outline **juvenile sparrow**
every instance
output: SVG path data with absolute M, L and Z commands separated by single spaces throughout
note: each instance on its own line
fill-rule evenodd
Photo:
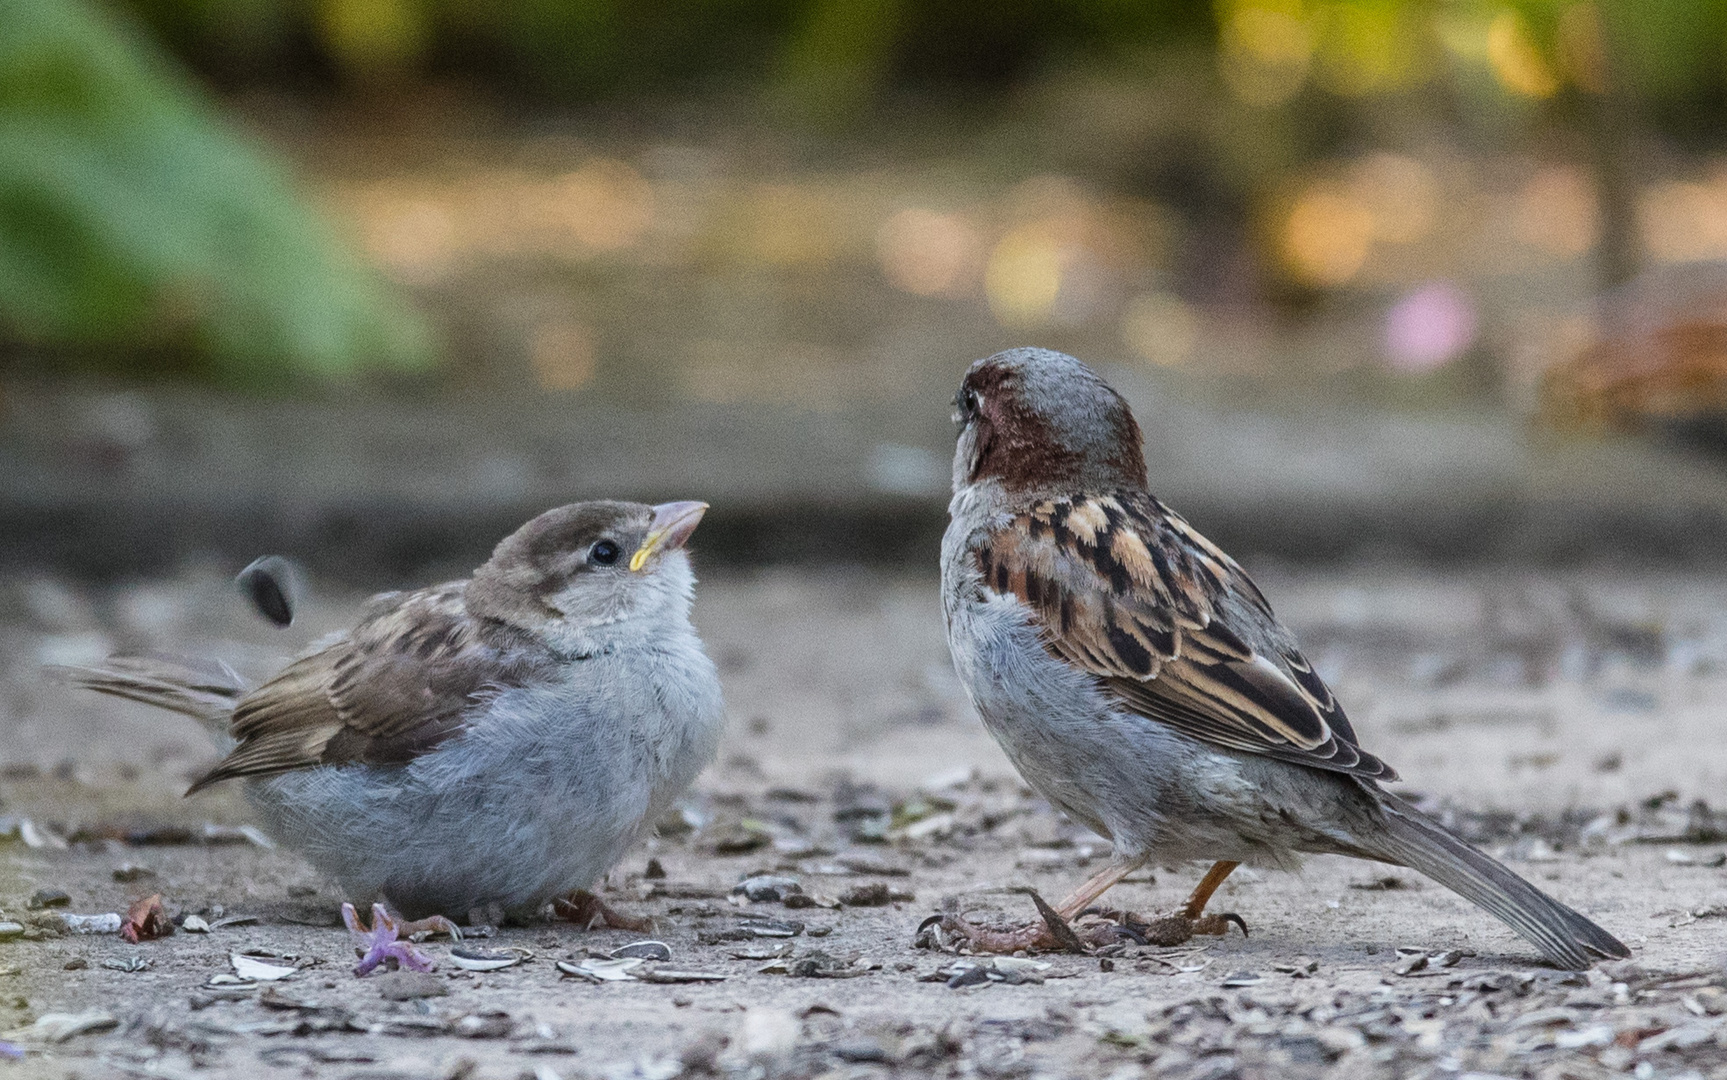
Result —
M 1056 352 L 1020 348 L 973 363 L 956 398 L 957 445 L 950 516 L 942 547 L 943 600 L 952 659 L 975 708 L 1023 777 L 1057 808 L 1113 841 L 1113 860 L 1052 911 L 1039 902 L 1045 923 L 1006 931 L 985 929 L 950 915 L 944 926 L 985 951 L 1078 944 L 1072 921 L 1115 883 L 1148 861 L 1212 860 L 1214 865 L 1179 913 L 1126 929 L 1164 944 L 1195 933 L 1222 934 L 1239 916 L 1203 914 L 1210 895 L 1240 862 L 1290 869 L 1307 853 L 1335 853 L 1400 865 L 1419 871 L 1500 918 L 1560 967 L 1580 970 L 1600 958 L 1629 956 L 1624 944 L 1381 788 L 1396 773 L 1360 746 L 1342 708 L 1242 568 L 1150 493 L 1138 425 L 1121 397 L 1080 361 Z M 1122 930 L 1094 923 L 1093 936 Z
M 581 920 L 617 916 L 583 891 L 611 867 L 714 757 L 725 714 L 717 673 L 689 620 L 694 580 L 684 545 L 708 507 L 703 503 L 587 502 L 548 511 L 504 539 L 471 579 L 375 597 L 357 628 L 312 650 L 249 693 L 226 668 L 150 657 L 116 657 L 100 667 L 61 670 L 82 686 L 191 715 L 219 733 L 231 751 L 187 792 L 239 777 L 269 830 L 339 882 L 355 903 L 383 900 L 402 914 L 448 930 L 446 918 L 475 910 L 525 914 L 568 894 Z

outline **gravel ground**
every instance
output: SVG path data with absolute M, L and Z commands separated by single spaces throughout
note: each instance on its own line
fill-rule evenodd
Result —
M 294 855 L 247 840 L 245 807 L 233 790 L 178 797 L 213 753 L 192 722 L 44 683 L 38 666 L 147 647 L 218 656 L 254 676 L 353 615 L 359 594 L 315 589 L 294 629 L 274 632 L 241 607 L 220 568 L 194 565 L 173 578 L 95 587 L 37 575 L 0 581 L 0 916 L 24 931 L 1 929 L 0 1028 L 29 1055 L 0 1069 L 20 1076 L 655 1077 L 1176 1077 L 1727 1076 L 1727 813 L 1727 733 L 1717 705 L 1727 684 L 1727 584 L 1710 574 L 1502 571 L 1470 575 L 1382 565 L 1327 572 L 1256 566 L 1261 582 L 1350 707 L 1364 742 L 1394 763 L 1432 809 L 1628 941 L 1635 959 L 1582 975 L 1553 971 L 1499 924 L 1407 871 L 1338 859 L 1314 859 L 1301 874 L 1238 872 L 1218 895 L 1253 931 L 1170 950 L 1118 946 L 1113 955 L 1053 955 L 981 969 L 959 955 L 915 948 L 916 926 L 948 897 L 1007 919 L 1029 915 L 1026 887 L 1057 897 L 1101 863 L 1106 848 L 1024 790 L 968 709 L 947 663 L 932 579 L 838 570 L 714 574 L 701 588 L 697 616 L 725 677 L 733 724 L 724 750 L 679 814 L 613 872 L 606 895 L 615 906 L 654 917 L 671 959 L 643 961 L 617 982 L 563 973 L 645 936 L 555 923 L 497 929 L 474 946 L 526 957 L 501 971 L 462 970 L 442 938 L 423 945 L 438 971 L 353 977 L 351 939 L 335 922 L 340 896 Z M 64 934 L 65 914 L 112 914 L 149 895 L 213 928 L 131 946 L 112 934 Z M 1131 877 L 1112 897 L 1141 913 L 1175 906 L 1203 869 L 1177 866 Z M 232 982 L 236 953 L 295 970 L 280 982 Z M 740 880 L 760 874 L 797 883 L 755 882 L 756 902 L 731 893 Z

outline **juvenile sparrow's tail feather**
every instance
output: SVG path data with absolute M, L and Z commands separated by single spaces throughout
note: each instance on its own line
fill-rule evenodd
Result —
M 1486 910 L 1536 946 L 1557 966 L 1582 971 L 1601 959 L 1625 959 L 1631 953 L 1623 943 L 1582 914 L 1547 895 L 1503 865 L 1458 838 L 1398 798 L 1379 792 L 1390 843 L 1387 851 L 1380 856 L 1420 872 Z
M 247 689 L 242 679 L 224 663 L 172 655 L 151 653 L 132 656 L 115 656 L 93 666 L 50 666 L 45 672 L 70 684 L 179 713 L 195 718 L 220 739 L 228 739 L 228 721 L 234 707 Z

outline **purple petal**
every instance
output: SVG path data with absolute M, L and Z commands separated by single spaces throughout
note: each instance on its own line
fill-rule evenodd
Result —
M 360 962 L 354 969 L 355 977 L 362 977 L 369 973 L 380 965 L 388 954 L 389 943 L 372 941 Z
M 401 967 L 416 971 L 432 971 L 433 965 L 431 959 L 421 952 L 409 941 L 402 940 L 394 942 L 386 948 L 387 955 L 394 957 Z
M 341 906 L 341 911 L 343 922 L 351 934 L 359 935 L 368 933 L 360 922 L 356 909 L 352 903 L 344 902 Z
M 344 903 L 343 908 L 343 918 L 351 934 L 358 939 L 365 950 L 363 957 L 355 969 L 355 977 L 362 977 L 379 966 L 391 952 L 391 947 L 397 943 L 397 930 L 395 922 L 381 905 L 373 904 L 373 925 L 369 931 L 360 922 L 357 912 L 352 905 Z
M 363 957 L 354 970 L 356 977 L 362 977 L 392 958 L 402 967 L 417 971 L 429 971 L 433 969 L 432 961 L 409 942 L 399 938 L 399 924 L 381 904 L 373 904 L 373 924 L 370 930 L 364 928 L 356 911 L 351 904 L 343 904 L 343 919 L 350 932 L 366 948 Z

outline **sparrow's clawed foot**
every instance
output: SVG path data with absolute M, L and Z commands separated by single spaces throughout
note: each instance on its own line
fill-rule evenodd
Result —
M 1043 922 L 999 929 L 979 926 L 966 919 L 951 899 L 942 915 L 926 920 L 919 930 L 920 944 L 925 938 L 938 947 L 947 944 L 964 945 L 974 952 L 1009 953 L 1019 950 L 1060 951 L 1080 953 L 1122 942 L 1168 947 L 1183 944 L 1196 935 L 1223 936 L 1232 923 L 1248 934 L 1246 923 L 1237 913 L 1204 914 L 1204 908 L 1213 894 L 1238 864 L 1232 861 L 1216 861 L 1178 912 L 1147 920 L 1127 911 L 1091 906 L 1100 895 L 1144 863 L 1143 857 L 1116 858 L 1053 908 L 1034 892 L 1030 895 Z
M 1249 934 L 1245 920 L 1235 913 L 1204 914 L 1204 910 L 1214 892 L 1240 864 L 1233 861 L 1221 860 L 1215 862 L 1195 888 L 1181 909 L 1171 914 L 1142 922 L 1130 913 L 1119 913 L 1122 925 L 1132 927 L 1145 944 L 1167 947 L 1184 944 L 1194 936 L 1224 936 L 1231 922 L 1239 927 L 1245 937 Z
M 422 919 L 403 922 L 398 925 L 398 931 L 402 937 L 414 938 L 418 935 L 446 934 L 455 942 L 459 942 L 463 939 L 459 927 L 451 920 L 441 915 L 433 915 Z
M 1001 928 L 983 926 L 969 921 L 959 910 L 956 903 L 947 904 L 943 914 L 926 920 L 919 928 L 919 939 L 927 938 L 938 947 L 945 945 L 963 946 L 972 953 L 1010 954 L 1021 950 L 1086 953 L 1095 947 L 1111 944 L 1120 939 L 1113 924 L 1093 920 L 1077 927 L 1033 891 L 1031 897 L 1042 921 Z M 939 930 L 939 935 L 931 935 L 932 930 Z
M 1148 919 L 1131 912 L 1116 910 L 1087 909 L 1076 925 L 1082 935 L 1091 936 L 1094 932 L 1089 928 L 1095 925 L 1113 931 L 1119 940 L 1127 940 L 1143 945 L 1170 947 L 1183 944 L 1195 936 L 1224 936 L 1231 924 L 1240 928 L 1244 936 L 1249 935 L 1244 919 L 1234 912 L 1193 915 L 1184 910 Z
M 637 932 L 651 932 L 653 928 L 653 918 L 627 915 L 610 907 L 595 894 L 586 890 L 579 890 L 552 902 L 555 917 L 581 925 L 584 929 L 604 928 L 626 930 Z

